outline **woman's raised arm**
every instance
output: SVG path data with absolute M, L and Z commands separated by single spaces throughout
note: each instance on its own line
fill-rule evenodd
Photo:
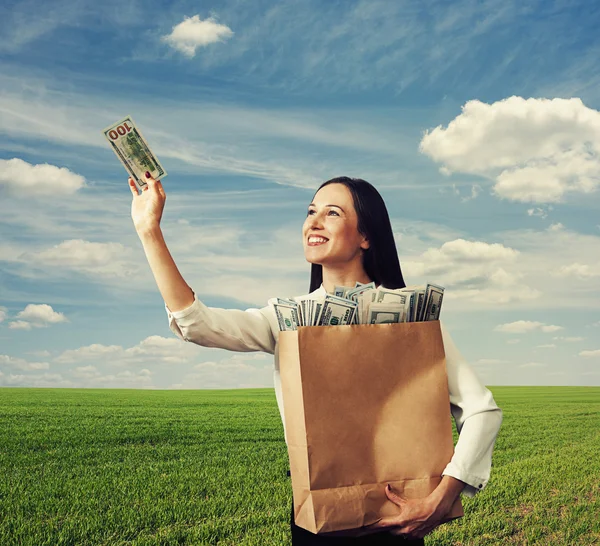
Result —
M 147 184 L 139 194 L 136 186 L 132 178 L 127 179 L 133 196 L 131 214 L 134 226 L 142 243 L 147 258 L 160 292 L 167 306 L 173 311 L 181 310 L 192 304 L 194 299 L 191 288 L 187 284 L 181 275 L 165 243 L 160 226 L 163 211 L 166 199 L 166 194 L 161 182 L 156 180 L 147 171 L 146 176 Z
M 188 308 L 194 301 L 194 293 L 190 287 L 183 278 L 176 265 L 165 242 L 160 226 L 138 233 L 151 269 L 160 292 L 166 305 L 171 312 L 176 312 Z
M 197 298 L 194 292 L 182 277 L 169 251 L 160 228 L 160 221 L 166 198 L 161 182 L 148 177 L 148 185 L 140 195 L 132 179 L 128 181 L 133 194 L 132 213 L 133 222 L 144 249 L 149 264 L 160 292 L 163 298 L 168 316 L 170 329 L 182 340 L 190 341 L 203 346 L 222 348 L 235 351 L 262 351 L 273 354 L 275 349 L 275 340 L 268 317 L 269 306 L 261 310 L 252 308 L 245 311 L 234 309 L 225 309 L 208 307 Z

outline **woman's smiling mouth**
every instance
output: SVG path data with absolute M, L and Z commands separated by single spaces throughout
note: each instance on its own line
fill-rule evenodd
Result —
M 308 246 L 317 246 L 326 243 L 329 239 L 319 236 L 310 235 L 308 239 Z

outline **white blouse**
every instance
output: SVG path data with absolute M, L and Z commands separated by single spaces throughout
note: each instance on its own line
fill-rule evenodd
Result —
M 502 421 L 502 410 L 496 405 L 492 393 L 483 385 L 474 371 L 458 350 L 440 319 L 440 324 L 445 352 L 451 410 L 459 436 L 452 458 L 442 473 L 456 478 L 468 484 L 461 490 L 464 495 L 471 497 L 485 488 L 490 476 L 493 449 Z M 208 307 L 198 299 L 193 289 L 194 301 L 187 309 L 171 312 L 165 303 L 170 328 L 180 339 L 208 347 L 213 347 L 242 352 L 261 351 L 274 355 L 274 382 L 276 398 L 283 425 L 286 442 L 285 424 L 278 351 L 279 326 L 273 307 L 268 305 L 260 309 L 250 308 L 245 310 Z M 322 285 L 309 295 L 322 296 L 328 294 Z

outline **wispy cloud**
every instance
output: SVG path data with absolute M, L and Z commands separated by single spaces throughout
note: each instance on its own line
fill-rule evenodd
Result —
M 494 331 L 516 334 L 527 333 L 537 330 L 540 330 L 545 333 L 558 331 L 564 328 L 562 326 L 550 325 L 535 321 L 527 321 L 521 320 L 516 322 L 502 324 L 495 327 Z
M 362 169 L 366 155 L 378 158 L 366 168 L 383 184 L 393 182 L 396 187 L 403 187 L 398 175 L 402 158 L 414 156 L 416 143 L 393 127 L 380 126 L 369 112 L 302 109 L 295 107 L 271 109 L 238 106 L 207 101 L 178 104 L 166 101 L 159 105 L 142 100 L 136 103 L 135 120 L 143 129 L 151 147 L 160 158 L 172 159 L 179 172 L 234 174 L 253 177 L 291 186 L 313 188 L 343 165 L 346 172 Z M 0 103 L 0 132 L 13 138 L 48 142 L 57 145 L 87 148 L 80 161 L 107 159 L 111 156 L 100 130 L 131 108 L 130 99 L 117 96 L 111 97 L 44 87 L 40 91 L 34 88 L 41 83 L 35 80 L 27 93 L 23 93 L 23 81 L 5 77 L 0 79 L 0 90 L 4 91 Z M 423 183 L 412 183 L 414 189 L 425 187 Z

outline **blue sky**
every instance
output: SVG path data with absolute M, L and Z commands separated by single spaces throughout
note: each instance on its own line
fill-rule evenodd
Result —
M 162 183 L 168 196 L 161 224 L 166 242 L 184 278 L 207 305 L 229 308 L 263 307 L 270 297 L 307 294 L 310 266 L 304 258 L 301 233 L 307 206 L 320 183 L 340 174 L 367 179 L 380 191 L 389 209 L 404 277 L 409 285 L 430 281 L 447 287 L 441 316 L 463 354 L 486 385 L 600 385 L 600 67 L 600 6 L 589 2 L 394 2 L 390 1 L 176 2 L 14 2 L 0 6 L 0 253 L 0 386 L 147 388 L 224 388 L 272 386 L 273 356 L 260 353 L 234 353 L 181 342 L 169 329 L 164 306 L 130 217 L 131 197 L 126 173 L 104 140 L 101 129 L 130 114 L 169 173 Z

